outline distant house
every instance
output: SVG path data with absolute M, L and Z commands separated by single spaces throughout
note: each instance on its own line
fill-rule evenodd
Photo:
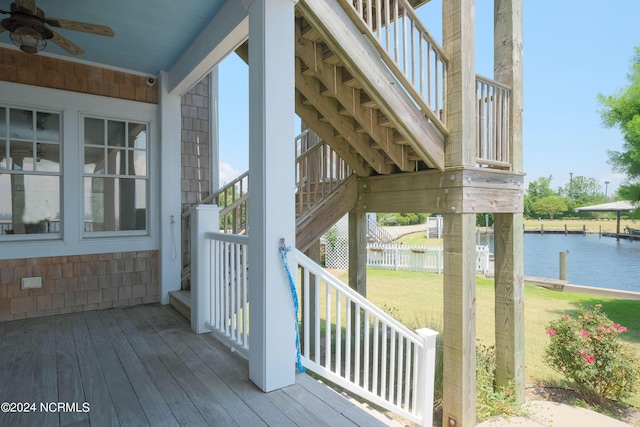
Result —
M 171 293 L 189 285 L 182 273 L 192 257 L 185 213 L 217 191 L 216 108 L 211 108 L 218 83 L 216 65 L 230 54 L 239 54 L 249 65 L 250 182 L 238 196 L 250 195 L 249 209 L 242 212 L 248 223 L 250 317 L 260 326 L 251 328 L 250 379 L 266 392 L 295 382 L 290 296 L 278 249 L 280 240 L 312 252 L 316 239 L 347 212 L 351 236 L 350 287 L 365 294 L 366 212 L 427 212 L 444 216 L 445 268 L 445 419 L 455 419 L 459 427 L 475 425 L 475 214 L 494 213 L 496 234 L 496 330 L 499 381 L 516 380 L 518 398 L 524 398 L 522 214 L 523 208 L 522 113 L 522 0 L 495 1 L 495 73 L 491 79 L 475 75 L 473 0 L 443 0 L 443 47 L 437 44 L 411 9 L 426 1 L 254 0 L 66 2 L 36 1 L 46 17 L 61 18 L 46 25 L 56 31 L 39 53 L 27 54 L 13 45 L 7 30 L 0 37 L 0 321 L 159 302 L 168 305 Z M 295 170 L 296 157 L 315 145 L 294 152 L 294 113 L 327 145 L 310 166 Z M 116 34 L 105 37 L 102 27 L 77 27 L 65 19 L 109 26 Z M 30 1 L 18 1 L 14 14 L 37 14 Z

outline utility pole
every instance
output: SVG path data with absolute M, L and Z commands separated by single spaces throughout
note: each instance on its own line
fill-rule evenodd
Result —
M 610 182 L 608 181 L 606 181 L 604 182 L 605 186 L 605 203 L 607 202 L 608 186 Z

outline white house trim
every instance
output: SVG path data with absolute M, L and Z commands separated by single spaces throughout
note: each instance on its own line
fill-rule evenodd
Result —
M 287 244 L 295 246 L 294 164 L 295 160 L 292 145 L 294 138 L 294 28 L 291 24 L 294 20 L 294 4 L 289 0 L 263 0 L 249 5 L 250 41 L 249 50 L 249 156 L 251 207 L 249 214 L 249 295 L 251 331 L 249 337 L 249 378 L 261 389 L 267 392 L 295 383 L 295 327 L 296 322 L 288 280 L 283 268 L 279 250 L 280 239 L 284 238 Z M 291 269 L 296 272 L 295 258 L 290 256 Z
M 161 123 L 161 148 L 160 152 L 161 174 L 160 219 L 161 239 L 160 268 L 160 299 L 163 304 L 169 304 L 169 292 L 177 291 L 181 289 L 181 184 L 181 101 L 180 96 L 168 93 L 168 73 L 161 72 L 159 78 L 159 92 Z
M 247 39 L 249 32 L 249 20 L 247 11 L 238 0 L 228 0 L 221 9 L 169 71 L 168 82 L 168 93 L 182 95 L 207 75 L 211 69 Z

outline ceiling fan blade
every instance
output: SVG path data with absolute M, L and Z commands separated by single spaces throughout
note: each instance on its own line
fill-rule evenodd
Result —
M 31 13 L 35 15 L 37 13 L 37 9 L 35 4 L 35 0 L 15 0 L 15 4 L 19 7 L 23 9 L 27 9 L 27 10 L 31 11 Z
M 114 36 L 114 32 L 111 28 L 107 26 L 89 23 L 68 20 L 55 18 L 48 18 L 44 21 L 51 26 L 59 28 L 105 36 L 112 37 Z
M 52 31 L 53 35 L 52 41 L 61 47 L 71 55 L 80 55 L 84 54 L 84 50 L 79 47 L 61 35 L 54 31 Z

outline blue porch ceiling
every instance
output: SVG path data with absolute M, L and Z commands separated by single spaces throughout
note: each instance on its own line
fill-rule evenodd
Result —
M 57 18 L 106 25 L 112 28 L 115 33 L 114 38 L 55 28 L 55 30 L 85 51 L 84 55 L 74 57 L 52 42 L 48 43 L 42 53 L 78 59 L 104 65 L 156 76 L 160 71 L 168 71 L 222 7 L 225 0 L 36 0 L 36 6 L 43 10 L 46 18 Z M 7 31 L 0 33 L 0 47 L 13 46 Z M 0 0 L 0 9 L 9 10 L 12 0 Z M 0 20 L 9 16 L 0 14 Z

